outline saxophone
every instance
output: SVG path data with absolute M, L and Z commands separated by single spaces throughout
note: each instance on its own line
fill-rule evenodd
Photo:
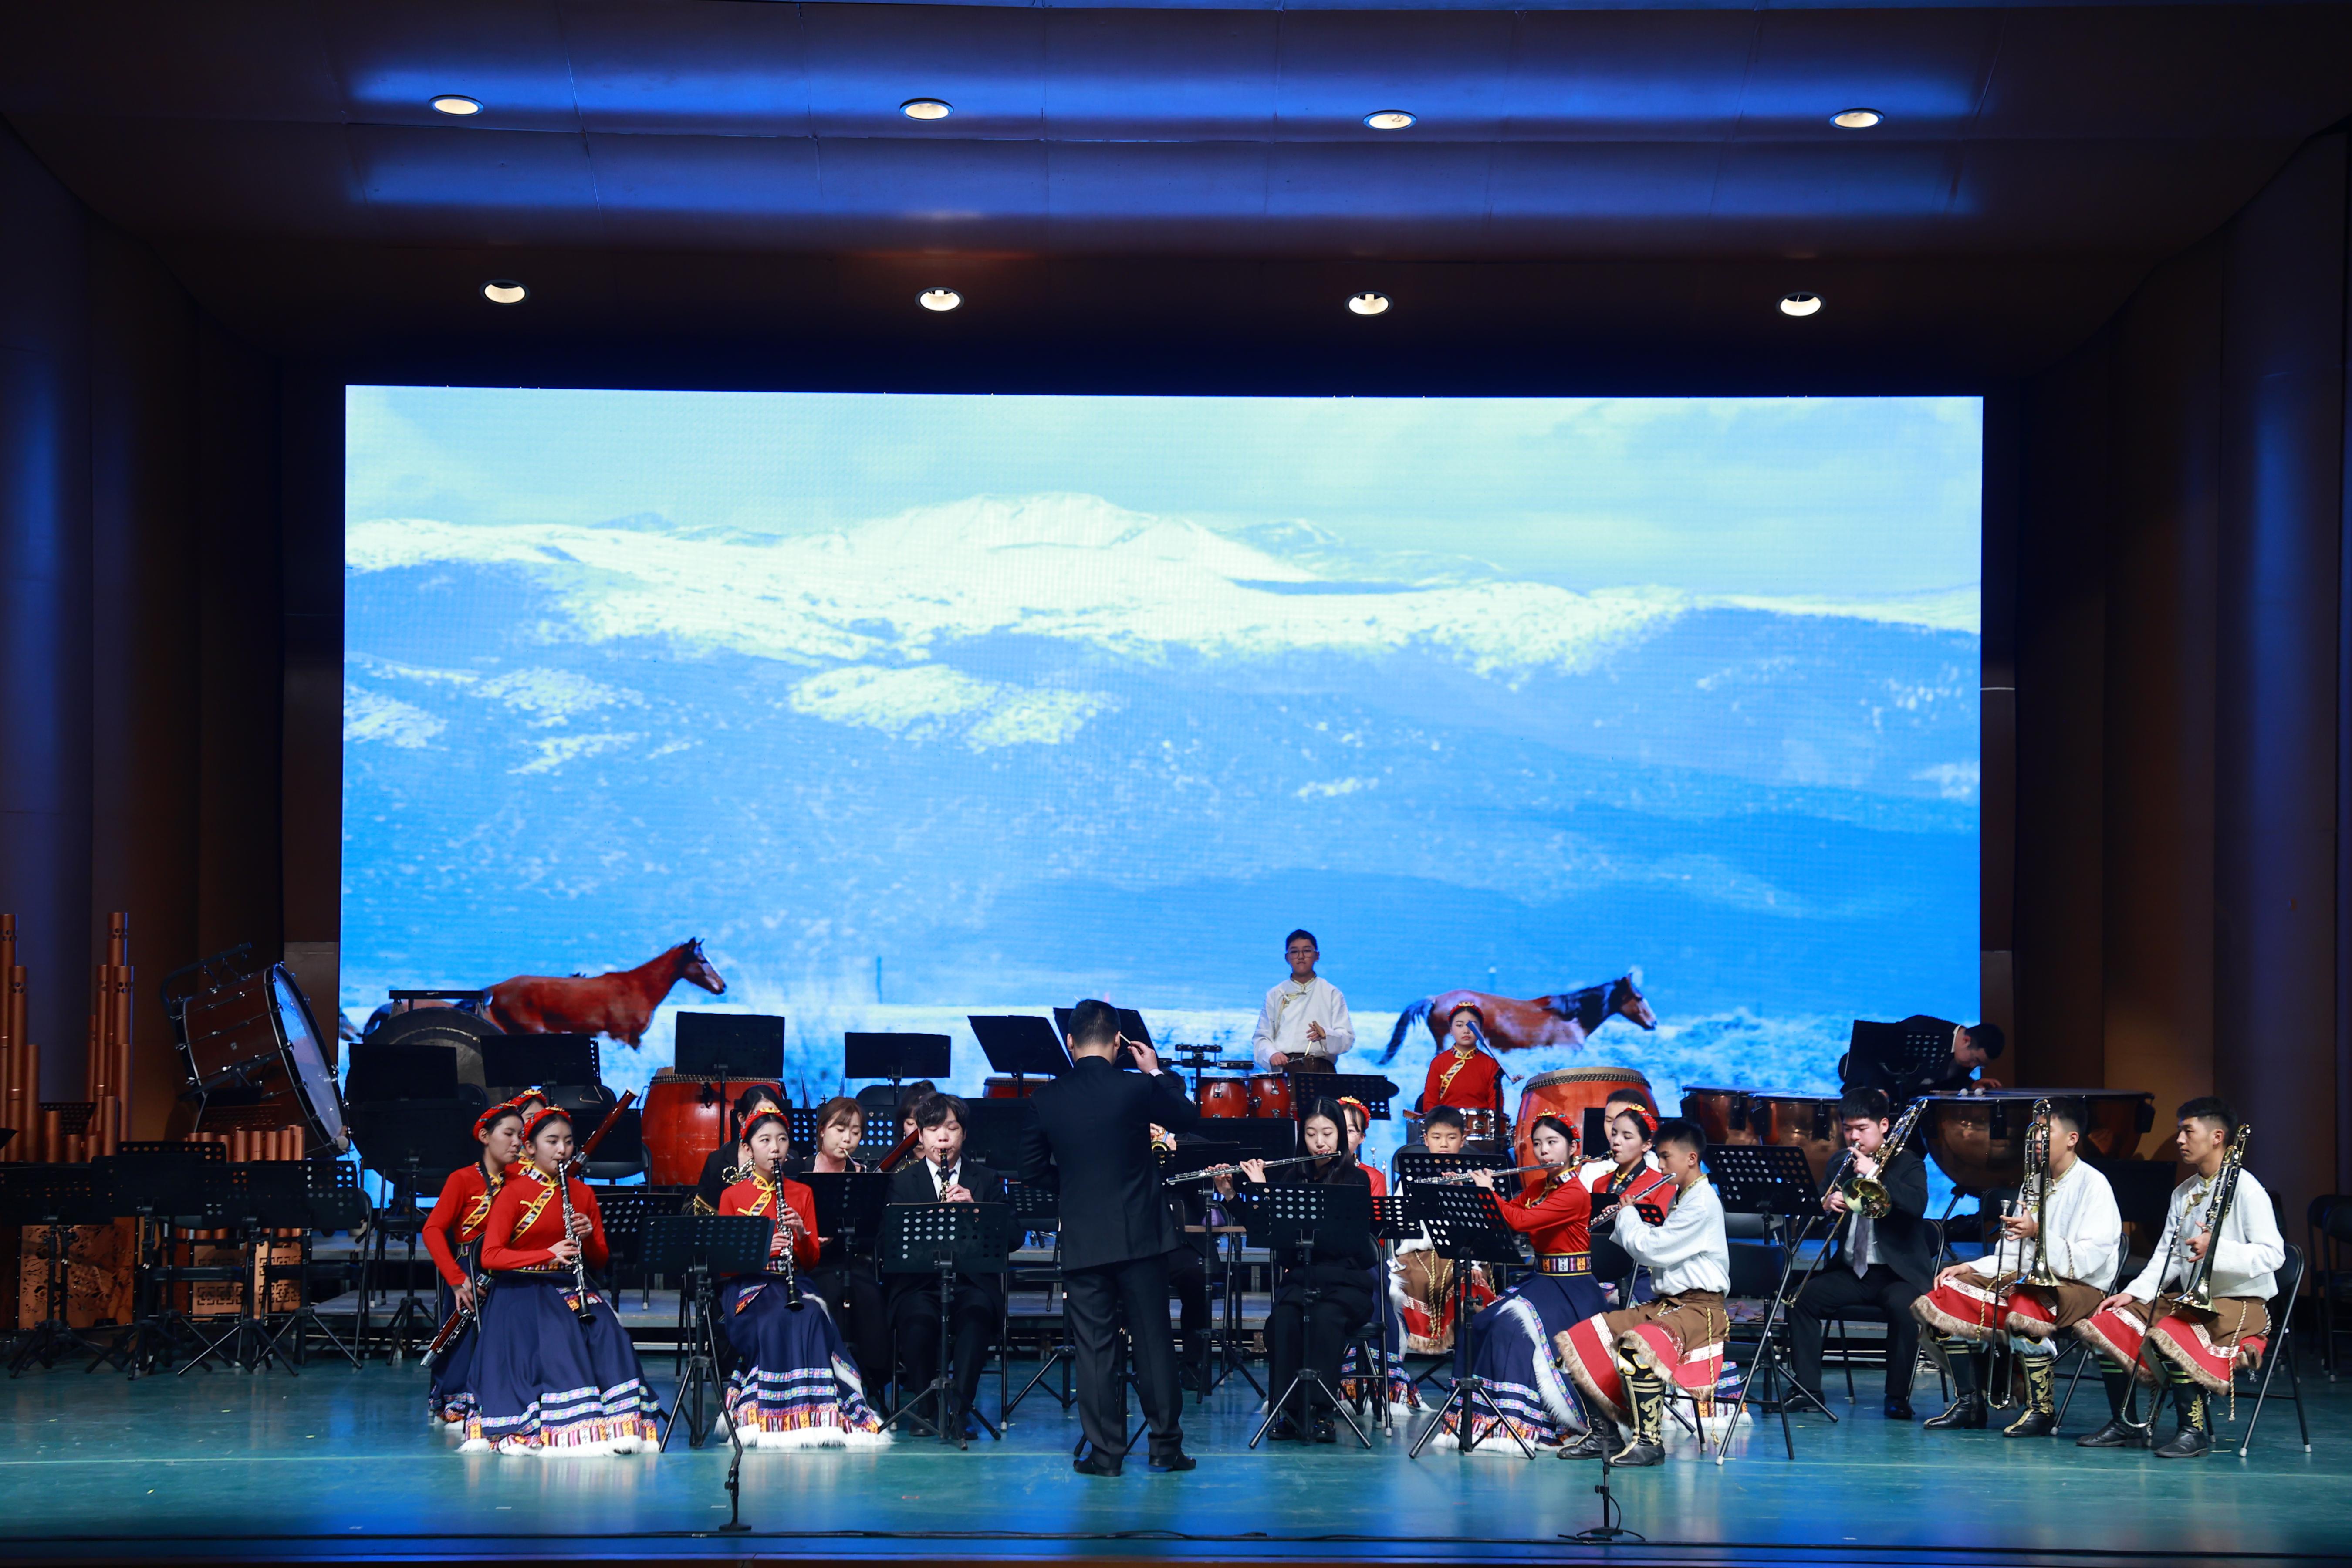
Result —
M 590 1296 L 583 1247 L 576 1251 L 570 1266 L 575 1294 L 575 1312 L 584 1328 L 593 1321 L 593 1303 Z M 566 1238 L 577 1244 L 580 1238 L 574 1233 L 575 1213 L 569 1194 L 570 1179 L 568 1168 L 560 1166 L 554 1177 L 561 1201 L 561 1213 Z
M 787 1310 L 798 1310 L 803 1301 L 797 1279 L 793 1237 L 786 1218 L 788 1205 L 782 1189 L 784 1179 L 780 1158 L 776 1169 L 762 1180 L 769 1191 L 774 1208 L 771 1244 L 772 1262 L 775 1260 L 781 1248 L 781 1266 L 776 1270 L 782 1279 Z

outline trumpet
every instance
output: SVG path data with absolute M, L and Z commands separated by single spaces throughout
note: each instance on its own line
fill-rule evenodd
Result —
M 1893 1200 L 1882 1179 L 1888 1165 L 1901 1152 L 1927 1101 L 1923 1098 L 1913 1101 L 1903 1112 L 1874 1156 L 1882 1175 L 1869 1178 L 1852 1173 L 1835 1185 L 1850 1208 L 1857 1210 L 1873 1221 L 1883 1219 L 1893 1210 Z M 1847 1169 L 1852 1170 L 1855 1150 L 1847 1150 Z
M 1228 1163 L 1172 1174 L 1164 1179 L 1163 1184 L 1175 1184 L 1186 1182 L 1238 1173 L 1244 1169 L 1242 1163 Z M 1328 1155 L 1303 1155 L 1263 1162 L 1263 1168 L 1268 1170 L 1304 1163 L 1342 1158 L 1338 1153 Z

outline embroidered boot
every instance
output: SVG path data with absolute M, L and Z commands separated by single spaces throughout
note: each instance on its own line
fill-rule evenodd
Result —
M 1663 1379 L 1649 1371 L 1629 1371 L 1623 1380 L 1633 1408 L 1634 1431 L 1627 1445 L 1609 1458 L 1612 1465 L 1621 1468 L 1656 1466 L 1664 1461 L 1663 1427 L 1665 1392 Z
M 2056 1426 L 2054 1394 L 2055 1357 L 2037 1345 L 2032 1354 L 2021 1350 L 2019 1360 L 2027 1385 L 2026 1407 L 2023 1413 L 2003 1431 L 2008 1437 L 2033 1437 L 2052 1436 Z
M 2156 1457 L 2170 1458 L 2207 1457 L 2212 1446 L 2210 1429 L 2210 1405 L 2205 1390 L 2184 1370 L 2171 1366 L 2172 1391 L 2179 1425 L 2172 1437 L 2154 1449 Z

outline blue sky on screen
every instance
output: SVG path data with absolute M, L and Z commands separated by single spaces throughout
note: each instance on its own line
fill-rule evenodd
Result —
M 1656 583 L 1694 593 L 1852 597 L 1935 593 L 1974 585 L 1979 576 L 1980 403 L 1973 398 L 1781 399 L 1454 399 L 1100 398 L 354 387 L 348 431 L 352 519 L 415 516 L 461 522 L 594 522 L 655 513 L 675 525 L 801 534 L 980 494 L 1088 493 L 1132 512 L 1180 516 L 1219 529 L 1298 520 L 1366 552 L 1451 552 L 1513 577 L 1577 587 Z

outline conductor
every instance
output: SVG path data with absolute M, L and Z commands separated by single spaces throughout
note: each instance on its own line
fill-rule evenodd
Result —
M 1087 1476 L 1118 1476 L 1127 1443 L 1118 1333 L 1122 1310 L 1133 1353 L 1137 1384 L 1150 1431 L 1149 1466 L 1153 1472 L 1191 1470 L 1196 1462 L 1182 1451 L 1176 1355 L 1170 1324 L 1167 1256 L 1181 1241 L 1163 1199 L 1151 1131 L 1153 1123 L 1177 1131 L 1195 1126 L 1201 1116 L 1173 1075 L 1163 1072 L 1150 1046 L 1122 1039 L 1115 1009 L 1103 1001 L 1079 1001 L 1069 1018 L 1072 1068 L 1029 1097 L 1034 1114 L 1025 1130 L 1020 1178 L 1026 1184 L 1058 1188 L 1066 1317 L 1075 1352 L 1076 1395 L 1087 1447 L 1073 1468 Z M 1127 1073 L 1114 1065 L 1122 1047 L 1131 1051 L 1141 1072 Z

